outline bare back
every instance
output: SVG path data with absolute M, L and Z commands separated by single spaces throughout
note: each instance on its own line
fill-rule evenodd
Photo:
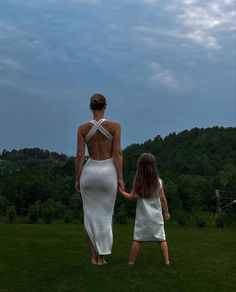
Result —
M 98 130 L 94 133 L 90 140 L 86 143 L 86 139 L 85 139 L 90 130 L 92 129 L 93 125 L 91 122 L 84 124 L 80 126 L 82 137 L 83 135 L 84 143 L 87 144 L 87 147 L 89 155 L 90 158 L 96 160 L 103 160 L 108 159 L 112 157 L 115 149 L 120 148 L 120 127 L 118 123 L 112 121 L 108 121 L 106 120 L 102 123 L 102 127 L 106 130 L 111 134 L 113 138 L 112 140 L 108 139 L 105 135 Z
M 88 149 L 89 157 L 94 160 L 105 160 L 113 157 L 113 160 L 117 174 L 118 184 L 124 191 L 123 173 L 122 168 L 122 162 L 123 158 L 121 148 L 121 128 L 119 123 L 102 119 L 97 121 L 93 120 L 92 122 L 86 123 L 82 125 L 78 128 L 77 137 L 77 149 L 75 162 L 76 176 L 76 189 L 78 192 L 80 191 L 79 186 L 80 178 L 84 162 L 86 143 Z M 102 123 L 102 127 L 98 126 Z M 97 125 L 100 129 L 98 131 Z

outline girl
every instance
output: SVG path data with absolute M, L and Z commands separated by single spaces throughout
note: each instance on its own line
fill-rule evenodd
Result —
M 165 236 L 163 216 L 164 215 L 164 219 L 169 220 L 170 216 L 168 209 L 167 199 L 166 199 L 163 188 L 161 179 L 159 177 L 156 166 L 156 159 L 151 153 L 145 153 L 140 156 L 137 165 L 137 169 L 131 194 L 124 191 L 120 188 L 119 190 L 124 197 L 130 200 L 137 199 L 137 203 L 136 212 L 133 242 L 130 255 L 130 259 L 128 264 L 132 265 L 134 264 L 142 242 L 155 241 L 159 243 L 165 265 L 169 265 L 168 247 Z M 162 216 L 162 210 L 163 208 L 163 215 Z

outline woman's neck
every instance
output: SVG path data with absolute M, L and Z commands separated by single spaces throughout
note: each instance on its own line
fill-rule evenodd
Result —
M 104 111 L 94 111 L 93 114 L 94 120 L 98 121 L 99 120 L 104 118 Z

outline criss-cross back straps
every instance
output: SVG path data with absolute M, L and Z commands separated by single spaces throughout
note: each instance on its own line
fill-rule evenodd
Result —
M 102 125 L 102 124 L 105 120 L 106 119 L 101 119 L 98 121 L 92 120 L 91 123 L 93 123 L 93 126 L 88 133 L 85 138 L 86 142 L 88 142 L 95 133 L 98 130 L 110 140 L 114 139 L 113 138 L 113 137 Z

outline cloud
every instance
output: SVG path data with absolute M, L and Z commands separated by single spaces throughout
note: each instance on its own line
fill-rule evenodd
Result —
M 189 0 L 175 0 L 170 2 L 168 1 L 165 3 L 153 0 L 141 0 L 141 2 L 145 3 L 147 7 L 152 6 L 152 12 L 147 17 L 155 19 L 158 16 L 157 11 L 165 11 L 165 15 L 173 17 L 171 26 L 169 22 L 167 28 L 158 26 L 158 28 L 153 26 L 154 21 L 150 22 L 147 20 L 145 25 L 147 33 L 150 33 L 152 28 L 152 33 L 157 35 L 157 33 L 161 34 L 166 33 L 170 36 L 187 40 L 200 46 L 209 49 L 219 49 L 222 47 L 221 38 L 221 32 L 231 33 L 235 31 L 236 27 L 236 10 L 233 0 L 219 0 L 211 1 Z M 145 33 L 145 29 L 143 28 L 141 33 Z M 153 24 L 150 26 L 149 22 Z
M 183 35 L 184 38 L 192 40 L 194 43 L 198 44 L 207 48 L 219 49 L 220 47 L 220 46 L 216 38 L 217 37 L 215 37 L 208 35 L 202 31 L 200 30 L 196 30 L 191 32 L 190 32 Z
M 0 59 L 0 70 L 3 71 L 7 70 L 8 72 L 8 70 L 13 71 L 22 69 L 23 67 L 18 61 L 11 59 L 7 59 L 3 58 L 5 59 Z
M 183 27 L 187 31 L 183 32 L 183 36 L 204 47 L 214 49 L 218 49 L 222 46 L 219 40 L 219 32 L 231 32 L 235 30 L 236 26 L 235 18 L 236 16 L 236 11 L 232 1 L 224 1 L 220 0 L 212 1 L 204 1 L 182 0 L 178 0 L 179 4 L 182 8 L 181 11 L 177 12 L 177 18 Z
M 153 62 L 149 64 L 150 70 L 150 74 L 149 79 L 152 85 L 153 84 L 155 87 L 157 83 L 160 85 L 162 85 L 167 88 L 171 89 L 175 89 L 175 90 L 180 88 L 180 83 L 177 79 L 175 75 L 170 69 L 164 68 L 163 67 L 163 66 L 158 63 L 154 62 Z
M 15 26 L 12 25 L 5 21 L 0 21 L 0 40 L 4 40 L 19 37 L 25 36 L 28 34 L 25 31 L 20 29 Z
M 161 0 L 139 0 L 139 1 L 144 3 L 145 4 L 156 4 Z
M 28 6 L 44 6 L 50 4 L 54 5 L 53 4 L 57 5 L 62 4 L 72 4 L 70 3 L 78 4 L 82 4 L 95 5 L 100 3 L 102 1 L 100 0 L 11 0 L 9 1 L 13 3 L 22 4 Z

